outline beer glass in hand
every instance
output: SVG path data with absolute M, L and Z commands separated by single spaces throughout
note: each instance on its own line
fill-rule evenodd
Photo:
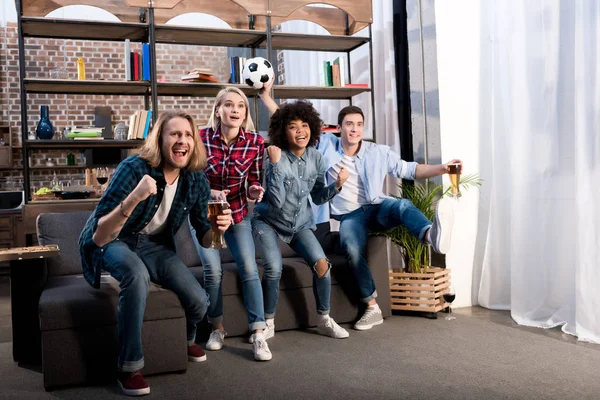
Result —
M 209 200 L 208 205 L 208 212 L 212 227 L 212 239 L 210 248 L 219 249 L 223 249 L 227 248 L 224 237 L 224 233 L 219 228 L 217 224 L 217 218 L 219 215 L 223 215 L 223 210 L 230 208 L 227 202 L 223 200 Z
M 460 188 L 460 178 L 461 174 L 462 166 L 461 164 L 456 163 L 454 164 L 448 164 L 448 172 L 451 184 L 451 191 L 450 196 L 456 198 L 461 197 Z

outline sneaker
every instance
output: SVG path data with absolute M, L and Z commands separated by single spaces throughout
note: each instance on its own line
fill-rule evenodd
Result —
M 275 334 L 274 319 L 269 319 L 267 320 L 266 321 L 266 327 L 263 332 L 266 341 L 267 340 L 273 338 Z M 249 343 L 253 345 L 254 339 L 254 334 L 251 334 L 249 338 Z
M 148 384 L 141 374 L 141 370 L 132 373 L 128 372 L 122 372 L 118 374 L 118 383 L 122 391 L 125 395 L 132 396 L 139 396 L 146 395 L 150 393 L 150 389 Z
M 206 344 L 206 348 L 207 350 L 216 351 L 221 350 L 224 344 L 224 337 L 228 334 L 223 330 L 216 330 L 212 331 L 208 340 Z
M 437 204 L 433 223 L 430 229 L 429 234 L 430 242 L 435 252 L 442 254 L 446 254 L 450 246 L 453 221 L 453 212 L 452 205 L 448 202 L 441 199 Z
M 207 358 L 205 353 L 203 349 L 198 345 L 194 343 L 193 345 L 188 346 L 188 361 L 193 362 L 201 362 L 206 361 Z
M 368 307 L 365 311 L 361 318 L 354 324 L 354 329 L 359 330 L 370 330 L 373 326 L 383 324 L 383 319 L 382 314 L 380 309 L 376 309 Z
M 272 359 L 272 354 L 265 339 L 263 338 L 255 338 L 253 345 L 254 358 L 258 361 L 267 361 Z
M 322 322 L 317 326 L 317 333 L 334 338 L 348 338 L 349 334 L 346 330 L 338 325 L 333 319 L 334 318 L 329 317 Z

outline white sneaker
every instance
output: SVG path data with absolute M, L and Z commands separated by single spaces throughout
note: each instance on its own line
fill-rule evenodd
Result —
M 253 351 L 255 360 L 260 361 L 267 361 L 272 359 L 272 354 L 265 339 L 261 337 L 256 339 L 256 336 L 253 345 Z
M 452 204 L 442 198 L 438 201 L 432 226 L 429 231 L 430 242 L 434 251 L 440 254 L 446 254 L 450 248 L 454 216 L 453 211 Z
M 213 330 L 210 335 L 209 339 L 206 344 L 206 349 L 209 350 L 214 351 L 221 350 L 224 344 L 224 337 L 228 334 L 223 330 Z
M 329 336 L 333 338 L 348 338 L 349 334 L 346 330 L 338 325 L 333 319 L 334 318 L 329 317 L 322 322 L 317 326 L 317 332 L 322 335 Z
M 354 324 L 354 329 L 359 330 L 370 330 L 373 326 L 378 325 L 383 323 L 383 319 L 382 314 L 380 309 L 378 308 L 367 307 L 367 308 L 361 318 Z
M 275 333 L 274 319 L 267 319 L 266 322 L 266 327 L 263 331 L 264 336 L 266 340 L 270 339 L 274 337 Z M 251 334 L 249 338 L 249 344 L 253 344 L 255 338 L 255 334 Z

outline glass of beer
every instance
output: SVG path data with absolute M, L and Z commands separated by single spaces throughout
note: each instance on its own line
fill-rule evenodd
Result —
M 451 191 L 450 196 L 458 199 L 461 195 L 460 190 L 460 179 L 462 167 L 461 164 L 455 163 L 457 164 L 448 164 L 449 169 L 448 172 L 451 184 Z
M 209 200 L 208 205 L 208 212 L 212 227 L 212 239 L 210 248 L 217 249 L 223 249 L 227 248 L 224 237 L 224 232 L 220 231 L 217 224 L 217 218 L 219 215 L 223 215 L 223 210 L 230 208 L 228 204 L 225 200 Z

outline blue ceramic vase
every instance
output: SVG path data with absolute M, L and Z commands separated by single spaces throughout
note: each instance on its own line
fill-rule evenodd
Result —
M 36 129 L 36 133 L 40 140 L 41 139 L 48 140 L 53 138 L 54 134 L 54 129 L 52 124 L 49 118 L 49 106 L 41 106 L 40 109 L 40 121 L 39 121 Z

